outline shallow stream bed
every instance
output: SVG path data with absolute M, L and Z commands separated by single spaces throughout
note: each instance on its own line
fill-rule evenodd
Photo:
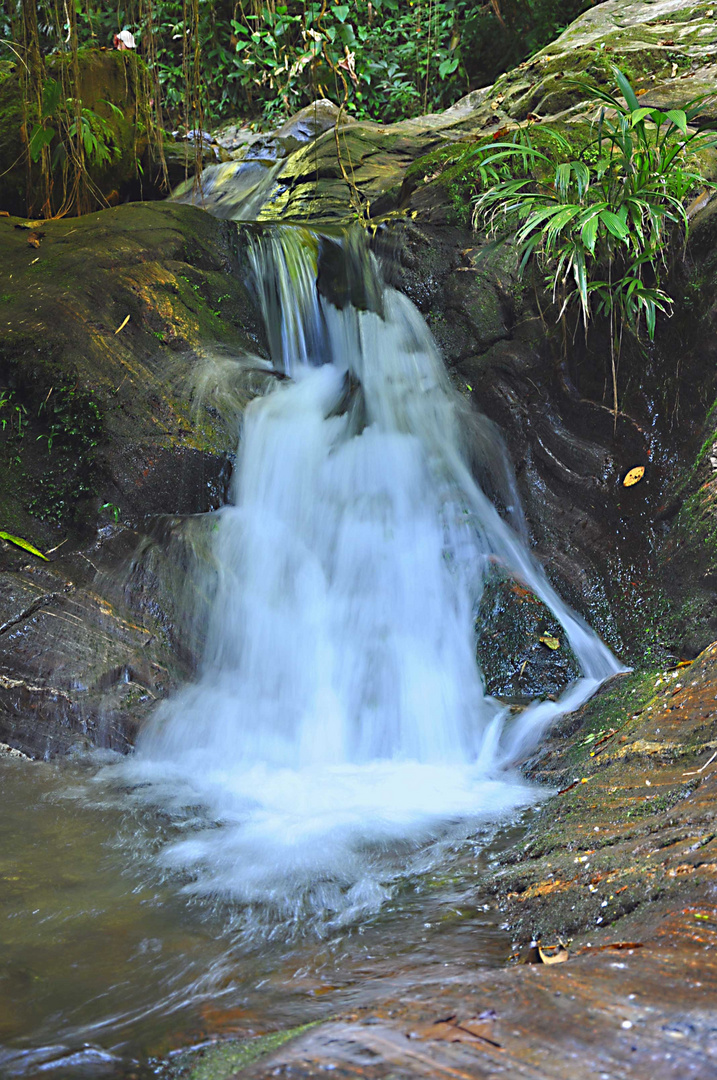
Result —
M 173 835 L 196 826 L 196 820 L 177 820 L 141 805 L 117 788 L 110 791 L 98 778 L 104 771 L 92 760 L 51 764 L 0 758 L 0 802 L 4 827 L 0 860 L 0 1076 L 115 1077 L 152 1075 L 150 1060 L 216 1035 L 254 1035 L 294 1027 L 359 1005 L 428 965 L 500 966 L 506 959 L 510 942 L 476 883 L 492 855 L 485 829 L 476 839 L 428 845 L 407 877 L 395 880 L 380 914 L 298 937 L 281 924 L 269 930 L 253 912 L 182 893 L 183 879 L 161 871 L 152 856 Z

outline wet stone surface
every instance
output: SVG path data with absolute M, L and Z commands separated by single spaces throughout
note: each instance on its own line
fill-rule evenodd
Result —
M 514 938 L 513 955 L 502 968 L 487 971 L 471 965 L 469 952 L 458 967 L 450 925 L 444 929 L 445 961 L 393 977 L 390 987 L 375 983 L 373 1000 L 305 1032 L 238 1073 L 245 1080 L 273 1077 L 310 1078 L 330 1074 L 354 1078 L 424 1077 L 517 1078 L 568 1080 L 581 1073 L 610 1080 L 620 1077 L 650 1080 L 704 1080 L 717 1075 L 717 814 L 717 644 L 688 666 L 615 678 L 594 700 L 562 721 L 536 760 L 525 764 L 529 775 L 552 785 L 557 793 L 526 818 L 526 833 L 497 851 L 483 880 Z M 565 962 L 540 964 L 535 938 L 550 956 L 555 945 Z
M 495 696 L 517 702 L 531 700 L 539 696 L 556 696 L 579 675 L 579 668 L 559 623 L 540 599 L 519 583 L 495 571 L 485 585 L 477 622 L 478 640 L 477 653 L 487 692 Z

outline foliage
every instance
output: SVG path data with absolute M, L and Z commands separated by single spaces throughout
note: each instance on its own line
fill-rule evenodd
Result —
M 102 165 L 117 159 L 120 152 L 115 140 L 113 126 L 92 109 L 85 107 L 80 98 L 63 98 L 61 84 L 53 78 L 48 78 L 43 87 L 41 113 L 29 136 L 28 149 L 32 162 L 37 163 L 44 147 L 55 144 L 52 156 L 52 170 L 68 165 L 68 161 L 79 144 L 87 161 L 93 165 Z M 122 111 L 112 103 L 105 101 L 105 105 L 116 115 L 122 118 Z
M 498 73 L 542 46 L 593 0 L 485 0 L 476 4 L 466 0 L 289 0 L 201 0 L 114 0 L 86 0 L 63 10 L 49 0 L 36 0 L 38 41 L 43 56 L 62 49 L 65 35 L 75 34 L 78 45 L 110 45 L 114 31 L 130 28 L 156 77 L 149 97 L 161 113 L 160 98 L 174 125 L 197 126 L 200 113 L 213 122 L 236 115 L 273 123 L 322 95 L 342 101 L 344 76 L 351 82 L 346 108 L 355 116 L 388 122 L 446 107 L 472 87 L 492 81 Z
M 306 0 L 277 4 L 269 1 L 246 6 L 213 0 L 200 6 L 199 27 L 207 113 L 214 121 L 231 114 L 260 116 L 266 122 L 275 122 L 323 94 L 335 100 L 342 98 L 340 69 L 351 79 L 350 111 L 356 115 L 389 121 L 447 105 L 469 89 L 457 31 L 470 5 L 464 0 L 355 0 L 354 4 Z M 155 0 L 158 62 L 165 100 L 173 115 L 179 115 L 184 91 L 183 37 L 186 33 L 180 4 Z
M 27 408 L 20 402 L 15 400 L 15 391 L 7 389 L 0 389 L 0 429 L 22 439 L 27 422 Z
M 610 93 L 596 86 L 579 83 L 586 96 L 603 102 L 594 137 L 577 158 L 571 158 L 572 146 L 560 133 L 552 131 L 553 154 L 535 148 L 528 129 L 518 131 L 512 142 L 501 142 L 479 152 L 479 171 L 483 187 L 475 202 L 474 225 L 486 225 L 494 232 L 511 232 L 519 248 L 522 272 L 534 254 L 545 270 L 560 319 L 571 305 L 577 305 L 586 330 L 592 312 L 609 319 L 614 410 L 617 414 L 617 366 L 625 328 L 639 338 L 644 325 L 649 340 L 654 338 L 658 312 L 669 313 L 672 299 L 662 286 L 676 248 L 685 242 L 689 228 L 686 199 L 698 185 L 704 185 L 696 152 L 715 143 L 715 136 L 687 129 L 700 111 L 700 101 L 691 102 L 685 109 L 667 112 L 641 106 L 626 76 L 615 67 L 616 93 Z
M 24 550 L 45 561 L 49 561 L 46 556 L 27 540 L 4 531 L 0 531 L 0 540 L 8 542 Z

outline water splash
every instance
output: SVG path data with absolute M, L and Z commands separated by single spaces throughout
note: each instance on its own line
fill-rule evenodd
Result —
M 246 409 L 231 505 L 221 511 L 215 551 L 219 577 L 200 679 L 158 709 L 126 770 L 151 800 L 206 808 L 207 825 L 166 846 L 160 857 L 164 864 L 187 876 L 187 889 L 232 897 L 282 920 L 342 921 L 379 906 L 404 868 L 432 841 L 452 842 L 537 796 L 510 767 L 533 746 L 557 715 L 580 704 L 620 666 L 596 635 L 562 602 L 516 531 L 498 512 L 473 478 L 463 446 L 469 418 L 461 397 L 452 389 L 433 340 L 419 313 L 405 297 L 384 286 L 366 250 L 349 242 L 344 250 L 347 286 L 341 308 L 323 298 L 316 287 L 320 241 L 304 229 L 277 228 L 252 241 L 250 257 L 275 366 L 291 376 Z M 584 675 L 556 702 L 535 702 L 512 722 L 503 704 L 487 696 L 476 661 L 474 623 L 485 576 L 495 563 L 525 584 L 559 619 Z M 503 448 L 488 425 L 483 433 L 484 470 L 490 472 L 519 516 Z

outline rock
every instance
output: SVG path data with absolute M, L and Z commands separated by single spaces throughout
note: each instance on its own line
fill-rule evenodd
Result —
M 47 221 L 41 247 L 30 251 L 14 219 L 0 219 L 0 245 L 7 315 L 0 326 L 0 385 L 5 391 L 0 438 L 0 519 L 5 530 L 25 537 L 50 554 L 51 563 L 40 565 L 22 550 L 2 543 L 0 556 L 0 700 L 0 739 L 33 755 L 50 756 L 80 742 L 127 748 L 152 701 L 190 672 L 196 659 L 198 624 L 185 623 L 183 599 L 193 588 L 184 555 L 192 519 L 224 504 L 238 435 L 238 418 L 245 403 L 266 386 L 259 321 L 242 279 L 240 240 L 236 230 L 191 207 L 168 204 L 130 205 L 75 219 Z M 166 517 L 189 516 L 190 525 L 156 526 Z
M 516 703 L 524 703 L 541 696 L 557 697 L 581 673 L 560 625 L 541 601 L 518 582 L 496 569 L 486 582 L 476 623 L 478 637 L 477 654 L 488 694 Z M 558 648 L 550 648 L 544 641 L 549 638 L 551 643 L 558 642 Z
M 339 113 L 339 107 L 327 99 L 318 99 L 296 113 L 276 130 L 266 134 L 257 134 L 253 129 L 233 123 L 224 125 L 214 133 L 214 141 L 221 147 L 242 159 L 245 154 L 259 158 L 266 155 L 266 148 L 270 148 L 274 160 L 278 157 L 285 157 L 288 153 L 335 126 Z

